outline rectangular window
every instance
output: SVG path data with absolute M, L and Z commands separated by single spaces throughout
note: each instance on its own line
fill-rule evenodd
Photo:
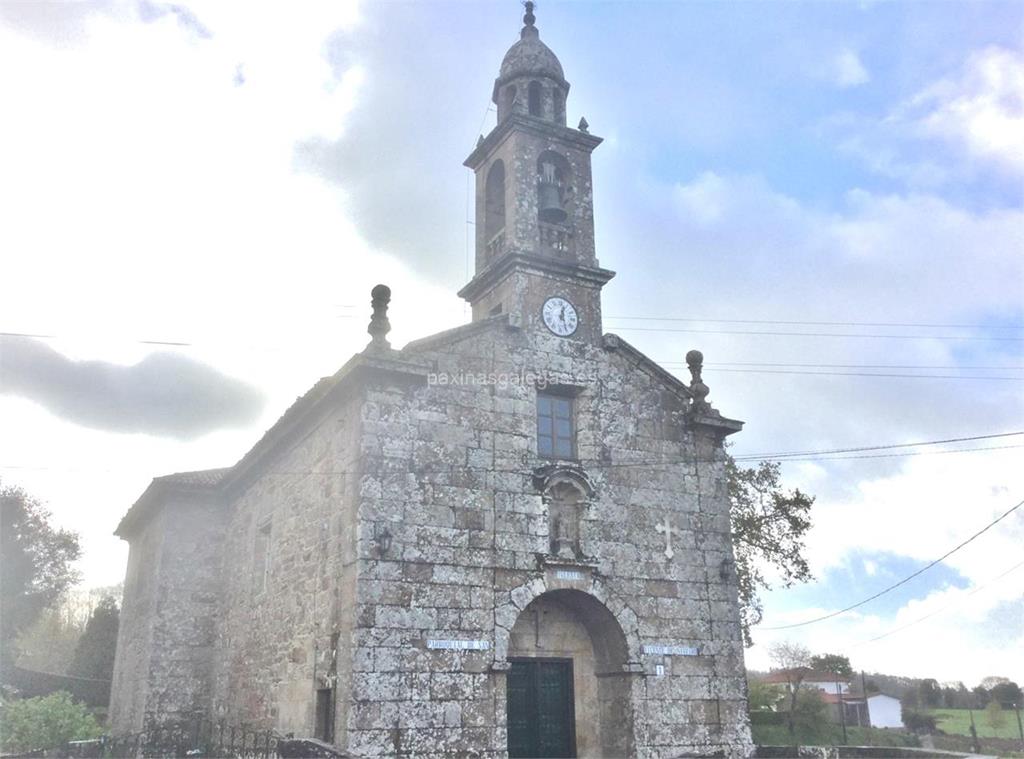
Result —
M 573 400 L 569 397 L 538 392 L 538 414 L 537 419 L 538 441 L 538 454 L 545 457 L 563 459 L 574 459 L 574 447 L 575 439 L 573 417 Z
M 271 538 L 272 522 L 268 519 L 257 528 L 254 547 L 254 578 L 257 591 L 263 591 L 267 587 L 271 561 Z

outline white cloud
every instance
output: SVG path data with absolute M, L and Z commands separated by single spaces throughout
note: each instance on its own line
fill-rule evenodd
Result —
M 864 84 L 870 81 L 870 75 L 856 51 L 847 48 L 840 51 L 832 61 L 832 72 L 835 84 L 843 89 Z
M 344 192 L 328 182 L 293 170 L 294 144 L 308 137 L 338 138 L 359 101 L 362 69 L 358 61 L 336 72 L 322 58 L 328 36 L 357 22 L 352 3 L 308 3 L 283 12 L 277 5 L 198 4 L 193 14 L 210 36 L 197 35 L 171 12 L 144 23 L 127 4 L 120 13 L 88 15 L 74 46 L 57 46 L 0 24 L 0 68 L 20 74 L 0 78 L 0 163 L 1 249 L 6 253 L 0 329 L 58 335 L 52 346 L 71 358 L 134 364 L 155 349 L 134 340 L 174 340 L 194 344 L 176 351 L 258 385 L 268 396 L 266 412 L 256 424 L 236 432 L 217 432 L 185 444 L 150 436 L 103 433 L 81 429 L 20 398 L 0 396 L 0 427 L 19 433 L 1 437 L 0 474 L 48 502 L 59 523 L 80 531 L 85 542 L 84 568 L 88 583 L 109 584 L 123 577 L 124 548 L 110 533 L 151 477 L 168 472 L 228 465 L 237 460 L 296 397 L 366 344 L 370 287 L 381 281 L 393 287 L 392 340 L 395 345 L 460 321 L 464 308 L 452 292 L 424 283 L 396 259 L 365 244 L 346 215 Z
M 993 46 L 971 53 L 957 71 L 929 83 L 912 96 L 890 109 L 881 118 L 847 113 L 835 115 L 826 122 L 823 132 L 836 135 L 838 149 L 858 158 L 872 171 L 884 176 L 904 180 L 912 187 L 933 188 L 949 184 L 952 180 L 975 179 L 984 168 L 1013 178 L 1024 172 L 1024 52 Z
M 1018 210 L 970 210 L 929 193 L 896 194 L 851 190 L 837 208 L 825 209 L 781 193 L 759 177 L 703 172 L 685 184 L 646 187 L 634 200 L 662 221 L 641 243 L 652 258 L 646 271 L 609 261 L 623 272 L 609 289 L 619 304 L 606 302 L 605 313 L 751 318 L 803 321 L 977 324 L 1015 317 L 1024 285 L 1024 213 Z M 718 409 L 747 423 L 735 440 L 737 453 L 803 450 L 917 441 L 1021 429 L 1024 409 L 1018 382 L 823 375 L 819 377 L 730 372 L 709 362 L 756 361 L 811 364 L 807 371 L 859 372 L 827 365 L 917 365 L 951 367 L 931 374 L 981 374 L 955 368 L 962 365 L 1016 366 L 1021 364 L 1019 333 L 995 329 L 941 329 L 664 322 L 658 326 L 712 331 L 691 333 L 628 331 L 638 323 L 609 318 L 605 329 L 619 331 L 654 358 L 680 360 L 688 348 L 701 347 L 707 360 L 704 376 Z M 816 574 L 886 551 L 921 566 L 946 552 L 1024 495 L 1019 449 L 912 456 L 904 458 L 786 463 L 783 482 L 817 496 L 807 551 Z M 908 610 L 881 614 L 871 605 L 834 621 L 776 633 L 756 631 L 750 666 L 768 666 L 764 646 L 777 638 L 800 638 L 816 651 L 849 651 L 857 667 L 913 675 L 975 679 L 1004 669 L 1006 643 L 985 638 L 982 619 L 1021 594 L 1010 576 L 935 619 L 869 645 L 856 645 L 928 612 L 929 582 L 904 589 Z M 946 562 L 973 584 L 982 584 L 1012 564 L 1024 539 L 1024 518 L 1008 519 Z M 923 335 L 921 339 L 829 338 L 715 334 L 712 330 Z M 771 595 L 766 610 L 770 623 L 804 621 L 819 612 L 798 607 L 780 593 Z M 891 581 L 880 564 L 873 580 L 881 588 Z M 863 369 L 861 373 L 917 374 L 914 370 Z M 859 599 L 840 592 L 831 611 Z M 971 647 L 971 656 L 948 657 L 959 645 Z M 1020 443 L 1011 439 L 959 446 Z
M 942 139 L 962 146 L 974 157 L 995 162 L 1017 172 L 1024 171 L 1024 53 L 997 47 L 990 47 L 971 54 L 958 74 L 931 84 L 914 97 L 905 107 L 905 115 L 923 135 Z
M 988 675 L 997 673 L 1018 681 L 1024 678 L 1024 668 L 1019 657 L 1008 656 L 1007 652 L 1018 651 L 1024 646 L 1024 597 L 1021 592 L 1022 568 L 1002 577 L 993 574 L 967 588 L 946 588 L 909 601 L 894 614 L 881 616 L 862 609 L 816 624 L 780 631 L 755 631 L 756 645 L 745 654 L 748 668 L 769 669 L 771 664 L 767 651 L 773 641 L 792 640 L 805 644 L 815 653 L 840 652 L 849 656 L 855 669 L 914 677 L 934 677 L 940 680 L 960 680 L 971 687 Z M 804 609 L 784 615 L 773 615 L 773 620 L 783 624 L 791 624 L 828 613 L 831 609 Z

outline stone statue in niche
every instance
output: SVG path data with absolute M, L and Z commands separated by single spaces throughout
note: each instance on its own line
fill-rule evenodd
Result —
M 577 560 L 583 558 L 580 539 L 580 524 L 587 495 L 573 482 L 563 480 L 552 485 L 543 495 L 548 507 L 549 523 L 550 555 L 562 559 Z

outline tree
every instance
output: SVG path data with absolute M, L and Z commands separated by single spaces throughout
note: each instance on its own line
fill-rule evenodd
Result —
M 0 484 L 0 576 L 4 577 L 0 590 L 0 667 L 10 666 L 15 658 L 15 640 L 18 634 L 27 627 L 68 588 L 78 580 L 78 575 L 71 565 L 81 554 L 77 535 L 68 531 L 54 528 L 50 523 L 50 513 L 35 499 L 18 487 L 5 487 Z
M 936 708 L 940 706 L 942 698 L 942 693 L 941 688 L 936 680 L 932 678 L 926 678 L 920 682 L 918 687 L 921 706 L 928 708 Z
M 86 740 L 99 737 L 102 731 L 95 719 L 84 705 L 74 702 L 67 692 L 59 692 L 44 697 L 8 700 L 0 704 L 0 748 L 6 752 L 17 753 L 57 747 L 70 740 Z
M 985 710 L 986 714 L 986 723 L 995 730 L 999 730 L 1007 725 L 1007 718 L 999 701 L 993 699 L 987 706 Z
M 107 680 L 112 680 L 113 670 L 119 623 L 119 610 L 116 599 L 107 595 L 94 609 L 78 642 L 68 673 L 76 676 Z
M 17 665 L 32 670 L 67 674 L 78 642 L 83 632 L 84 625 L 69 615 L 63 600 L 45 609 L 37 619 L 20 633 L 16 640 L 14 647 L 17 652 Z
M 980 686 L 988 692 L 999 685 L 1011 682 L 1008 677 L 1002 676 L 987 676 L 981 680 Z
M 788 689 L 789 701 L 789 708 L 787 718 L 787 725 L 792 742 L 796 745 L 796 722 L 798 714 L 798 703 L 800 687 L 807 673 L 810 660 L 810 652 L 804 645 L 780 640 L 769 647 L 769 656 L 777 667 L 777 671 L 785 676 Z
M 848 680 L 853 677 L 853 669 L 848 657 L 843 655 L 835 654 L 823 654 L 812 656 L 810 660 L 810 666 L 816 671 L 835 675 L 839 678 Z
M 902 721 L 907 729 L 915 733 L 933 733 L 936 729 L 936 716 L 921 712 L 908 708 L 906 704 L 902 704 Z
M 758 711 L 773 710 L 780 700 L 784 698 L 784 694 L 780 692 L 779 688 L 774 684 L 756 681 L 749 683 L 748 694 L 748 702 L 750 711 Z
M 1015 682 L 1007 680 L 996 685 L 989 690 L 992 699 L 998 702 L 1005 708 L 1012 708 L 1012 705 L 1021 703 L 1022 699 L 1022 691 L 1019 685 Z
M 730 458 L 727 464 L 727 476 L 731 523 L 741 610 L 741 624 L 746 645 L 752 645 L 750 629 L 762 619 L 763 610 L 758 591 L 771 588 L 763 568 L 765 564 L 779 571 L 784 588 L 813 578 L 804 555 L 804 538 L 811 525 L 809 514 L 814 498 L 798 490 L 784 491 L 780 483 L 780 465 L 775 462 L 761 462 L 757 468 L 741 468 Z
M 806 736 L 817 731 L 826 720 L 826 712 L 827 706 L 820 691 L 815 688 L 803 688 L 798 693 L 793 712 L 793 720 L 797 730 L 801 735 Z

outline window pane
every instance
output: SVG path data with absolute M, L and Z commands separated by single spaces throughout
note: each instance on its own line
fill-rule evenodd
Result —
M 541 415 L 549 416 L 553 415 L 552 406 L 552 400 L 550 397 L 542 395 L 538 395 L 538 414 Z
M 551 437 L 540 436 L 538 439 L 538 454 L 545 456 L 549 456 L 553 455 L 553 446 Z
M 569 440 L 559 438 L 556 442 L 555 449 L 555 455 L 560 458 L 572 458 L 572 448 L 571 441 Z
M 569 459 L 573 457 L 575 437 L 573 410 L 573 399 L 565 397 L 537 393 L 538 413 L 537 421 L 538 441 L 538 455 Z

